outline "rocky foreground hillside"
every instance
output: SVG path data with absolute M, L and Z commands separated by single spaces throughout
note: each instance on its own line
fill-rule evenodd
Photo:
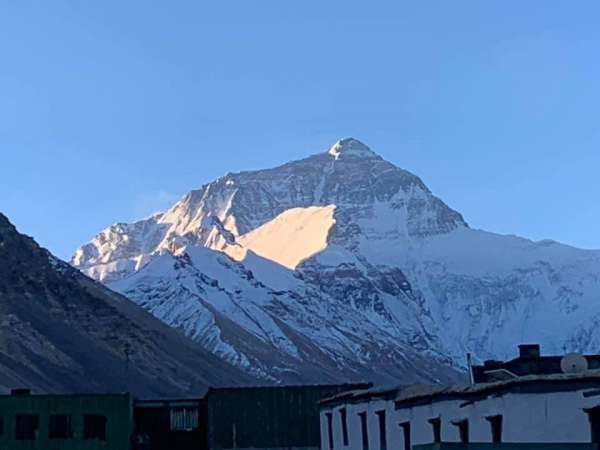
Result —
M 201 395 L 209 385 L 230 385 L 256 381 L 166 325 L 127 299 L 90 279 L 38 246 L 34 240 L 19 233 L 4 215 L 0 214 L 0 393 L 15 388 L 27 387 L 36 392 L 108 392 L 129 391 L 141 397 L 194 396 Z
M 77 251 L 71 264 L 122 293 L 170 325 L 180 329 L 215 354 L 254 375 L 273 380 L 368 378 L 383 382 L 406 380 L 449 381 L 457 378 L 469 351 L 478 359 L 512 357 L 519 342 L 540 342 L 547 353 L 560 353 L 566 350 L 593 352 L 600 350 L 600 252 L 573 248 L 550 241 L 536 242 L 513 236 L 504 236 L 469 228 L 462 216 L 432 194 L 420 178 L 386 161 L 359 141 L 345 138 L 328 151 L 272 169 L 230 174 L 189 193 L 168 211 L 137 223 L 113 225 Z

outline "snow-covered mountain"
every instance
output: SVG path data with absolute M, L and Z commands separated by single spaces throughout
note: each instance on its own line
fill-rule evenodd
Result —
M 173 327 L 181 328 L 211 351 L 250 372 L 269 379 L 284 380 L 371 378 L 378 381 L 405 379 L 454 380 L 467 351 L 479 359 L 512 357 L 519 342 L 540 342 L 548 354 L 571 350 L 597 352 L 600 335 L 600 251 L 581 250 L 548 241 L 536 243 L 519 237 L 499 235 L 469 228 L 463 217 L 435 196 L 416 175 L 392 165 L 355 139 L 344 139 L 325 152 L 272 169 L 229 174 L 186 195 L 167 212 L 133 224 L 116 224 L 76 251 L 71 264 L 140 304 Z

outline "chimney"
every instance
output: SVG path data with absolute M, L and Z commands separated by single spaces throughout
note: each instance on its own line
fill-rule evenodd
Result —
M 471 354 L 469 353 L 467 353 L 467 361 L 469 374 L 470 384 L 475 384 L 474 380 L 474 376 L 472 364 Z
M 487 369 L 493 369 L 502 366 L 502 362 L 501 361 L 493 360 L 485 360 L 484 363 L 484 368 Z
M 11 395 L 16 396 L 26 396 L 30 395 L 30 389 L 25 388 L 23 389 L 15 389 L 11 390 Z
M 539 358 L 540 356 L 540 345 L 538 344 L 523 344 L 518 346 L 519 348 L 519 357 L 522 358 Z

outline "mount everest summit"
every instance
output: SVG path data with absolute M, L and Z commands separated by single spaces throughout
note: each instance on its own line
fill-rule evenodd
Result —
M 389 163 L 355 138 L 337 142 L 330 150 L 271 169 L 230 174 L 187 194 L 167 212 L 131 224 L 119 223 L 108 228 L 74 254 L 71 264 L 147 309 L 158 318 L 179 329 L 217 355 L 254 376 L 277 382 L 314 382 L 370 379 L 378 382 L 419 381 L 452 381 L 461 377 L 467 351 L 478 360 L 513 357 L 518 343 L 541 342 L 546 353 L 570 351 L 598 352 L 600 344 L 600 251 L 581 250 L 549 241 L 538 242 L 471 229 L 461 215 L 432 194 L 420 178 Z

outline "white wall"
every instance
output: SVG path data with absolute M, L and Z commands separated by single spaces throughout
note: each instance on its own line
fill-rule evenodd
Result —
M 588 416 L 582 409 L 600 405 L 600 396 L 584 398 L 582 393 L 588 389 L 578 391 L 541 394 L 507 394 L 476 401 L 471 405 L 459 408 L 467 400 L 453 400 L 406 408 L 395 411 L 395 401 L 372 400 L 357 404 L 339 405 L 332 409 L 321 409 L 321 442 L 322 450 L 329 450 L 326 413 L 333 412 L 334 450 L 362 450 L 362 439 L 359 413 L 366 411 L 368 419 L 369 450 L 380 450 L 378 417 L 376 412 L 385 409 L 388 450 L 403 450 L 403 432 L 400 423 L 409 421 L 411 425 L 411 445 L 432 443 L 433 439 L 432 425 L 427 420 L 438 417 L 441 421 L 441 438 L 443 442 L 460 442 L 459 430 L 451 422 L 467 419 L 469 423 L 470 442 L 492 442 L 491 425 L 485 418 L 497 414 L 503 415 L 502 442 L 545 443 L 590 442 L 591 434 Z M 341 421 L 339 411 L 344 406 L 347 410 L 349 438 L 349 447 L 343 446 Z

